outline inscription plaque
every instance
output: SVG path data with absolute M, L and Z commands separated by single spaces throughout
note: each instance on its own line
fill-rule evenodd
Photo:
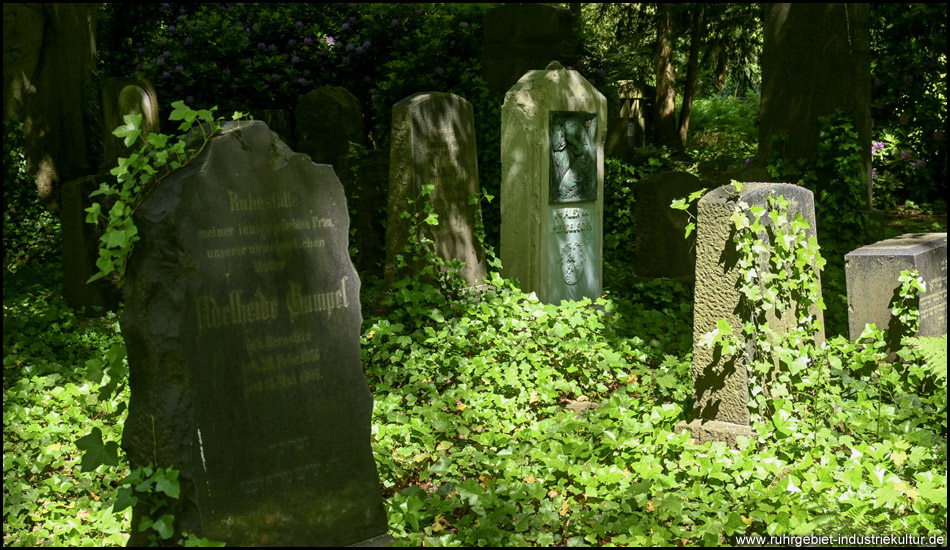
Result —
M 330 166 L 313 164 L 306 155 L 293 153 L 260 121 L 240 127 L 232 126 L 187 167 L 169 176 L 141 207 L 135 219 L 142 237 L 129 263 L 123 329 L 129 352 L 132 395 L 124 442 L 133 465 L 155 462 L 179 468 L 182 491 L 175 527 L 235 545 L 347 545 L 386 533 L 386 520 L 370 445 L 371 398 L 360 363 L 360 283 L 348 255 L 348 218 L 342 187 Z

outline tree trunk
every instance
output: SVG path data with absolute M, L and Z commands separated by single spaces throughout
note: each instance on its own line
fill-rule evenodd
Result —
M 675 76 L 672 58 L 674 31 L 674 22 L 672 14 L 673 4 L 658 4 L 657 19 L 656 76 L 656 98 L 654 111 L 656 134 L 656 141 L 660 145 L 677 148 L 681 145 L 677 131 L 675 107 Z
M 83 117 L 85 108 L 94 101 L 95 93 L 91 88 L 92 72 L 95 66 L 95 41 L 97 4 L 4 4 L 4 63 L 3 72 L 4 94 L 4 117 L 24 121 L 24 151 L 30 173 L 35 174 L 37 189 L 41 200 L 52 210 L 58 209 L 60 183 L 88 175 L 95 169 L 96 159 L 91 159 L 87 129 L 88 125 Z
M 727 76 L 727 68 L 728 66 L 725 52 L 720 49 L 718 55 L 715 73 L 715 88 L 717 93 L 721 93 L 726 82 Z
M 685 88 L 683 98 L 683 103 L 681 107 L 679 126 L 679 141 L 685 148 L 687 137 L 692 103 L 695 92 L 698 67 L 698 61 L 704 12 L 704 8 L 699 4 L 694 9 L 692 20 L 692 26 L 690 42 L 690 48 Z

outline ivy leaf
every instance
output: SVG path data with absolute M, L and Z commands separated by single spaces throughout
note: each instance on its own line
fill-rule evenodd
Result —
M 171 514 L 166 514 L 162 516 L 151 525 L 152 529 L 156 531 L 161 539 L 166 540 L 172 537 L 174 530 L 174 516 Z
M 104 444 L 102 440 L 102 431 L 97 426 L 90 433 L 76 441 L 76 447 L 85 452 L 81 461 L 81 471 L 86 472 L 92 471 L 101 465 L 118 466 L 118 445 L 114 440 Z
M 174 469 L 170 469 L 162 473 L 156 473 L 155 478 L 155 490 L 164 493 L 170 497 L 177 499 L 180 493 L 180 488 L 178 480 L 178 471 Z

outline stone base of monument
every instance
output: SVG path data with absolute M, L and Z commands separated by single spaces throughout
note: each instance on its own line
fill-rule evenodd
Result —
M 349 547 L 390 547 L 394 546 L 395 538 L 388 534 L 384 534 L 367 540 L 349 545 Z
M 690 422 L 682 422 L 676 425 L 674 432 L 689 431 L 692 438 L 696 444 L 702 444 L 709 441 L 723 441 L 733 448 L 738 446 L 737 437 L 742 436 L 751 439 L 755 437 L 755 433 L 751 426 L 719 421 L 700 419 L 696 419 Z

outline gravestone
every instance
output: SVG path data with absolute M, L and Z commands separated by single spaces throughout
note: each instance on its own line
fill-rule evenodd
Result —
M 357 205 L 353 223 L 356 230 L 354 239 L 357 250 L 355 261 L 357 269 L 364 280 L 366 275 L 381 280 L 384 276 L 385 255 L 386 249 L 385 243 L 386 199 L 386 192 L 389 182 L 390 151 L 371 150 L 366 152 L 366 156 L 361 159 L 356 184 L 356 197 Z
M 150 462 L 178 468 L 182 496 L 170 505 L 177 529 L 237 546 L 342 546 L 361 542 L 386 533 L 387 527 L 370 440 L 372 400 L 360 363 L 360 282 L 348 256 L 348 217 L 342 188 L 330 165 L 314 165 L 306 155 L 291 152 L 262 122 L 228 123 L 223 134 L 212 139 L 196 159 L 165 179 L 138 209 L 134 218 L 141 238 L 128 262 L 122 330 L 129 352 L 131 400 L 122 443 L 134 468 Z M 146 542 L 145 535 L 133 529 L 130 546 Z M 147 511 L 136 508 L 133 524 Z
M 809 238 L 816 236 L 813 196 L 811 191 L 797 185 L 776 183 L 747 183 L 737 197 L 732 185 L 720 187 L 706 194 L 698 203 L 693 352 L 693 421 L 678 425 L 677 430 L 688 429 L 697 442 L 720 440 L 736 446 L 736 436 L 752 437 L 749 408 L 750 398 L 747 374 L 750 340 L 740 344 L 739 350 L 728 358 L 700 343 L 704 336 L 717 329 L 717 320 L 726 320 L 740 338 L 749 313 L 739 308 L 742 301 L 739 289 L 740 275 L 737 265 L 738 257 L 733 239 L 733 223 L 731 219 L 739 199 L 750 207 L 758 206 L 768 209 L 768 195 L 782 196 L 790 202 L 786 212 L 790 220 L 798 212 L 809 225 L 806 233 Z M 785 322 L 770 314 L 767 321 L 775 332 L 783 332 Z M 768 266 L 768 253 L 768 249 L 759 256 L 759 266 Z M 824 340 L 823 328 L 815 337 L 815 344 L 820 345 Z M 821 311 L 815 308 L 810 312 L 823 325 Z M 771 223 L 764 213 L 762 225 Z M 794 315 L 785 315 L 789 320 Z
M 700 190 L 703 186 L 698 178 L 686 172 L 659 172 L 644 178 L 634 185 L 637 227 L 636 270 L 637 275 L 643 277 L 677 279 L 693 277 L 695 268 L 695 231 L 685 238 L 685 228 L 696 215 L 695 205 L 687 212 L 669 207 L 674 200 L 688 197 L 692 193 Z
M 485 14 L 483 49 L 483 75 L 492 94 L 503 94 L 523 76 L 526 71 L 543 69 L 554 58 L 566 66 L 572 66 L 576 60 L 576 49 L 571 12 L 567 9 L 541 4 L 508 4 L 490 10 Z
M 947 333 L 947 233 L 917 233 L 885 240 L 856 249 L 845 256 L 845 265 L 849 311 L 849 330 L 851 339 L 856 342 L 867 324 L 872 323 L 879 329 L 889 328 L 898 342 L 900 336 L 891 313 L 891 305 L 898 296 L 900 286 L 899 277 L 902 270 L 917 270 L 926 285 L 926 291 L 919 295 L 919 309 L 920 315 L 919 336 L 940 336 Z
M 475 235 L 476 218 L 481 215 L 470 199 L 480 197 L 472 105 L 463 98 L 449 93 L 419 93 L 406 98 L 393 105 L 389 197 L 389 221 L 387 229 L 387 256 L 386 279 L 388 286 L 406 274 L 399 267 L 397 256 L 403 254 L 409 237 L 411 220 L 401 217 L 404 211 L 416 217 L 420 233 L 433 241 L 436 254 L 447 262 L 457 258 L 465 264 L 460 271 L 463 280 L 471 287 L 484 283 L 486 272 L 484 252 Z M 424 222 L 422 192 L 424 185 L 435 185 L 429 198 L 438 218 L 438 225 L 433 226 Z M 422 266 L 414 266 L 417 272 Z
M 820 117 L 832 114 L 839 109 L 851 118 L 858 137 L 864 183 L 862 202 L 865 207 L 871 206 L 871 94 L 870 3 L 776 3 L 764 5 L 763 48 L 761 58 L 762 82 L 759 127 L 759 163 L 766 165 L 775 149 L 789 162 L 813 159 L 822 139 Z M 818 171 L 818 191 L 824 189 L 836 176 L 831 170 L 823 169 Z M 788 138 L 779 144 L 773 143 L 773 138 L 782 136 Z
M 349 174 L 349 141 L 362 145 L 364 141 L 364 127 L 361 107 L 357 98 L 343 87 L 320 87 L 299 98 L 294 114 L 297 145 L 296 150 L 309 155 L 315 163 L 333 165 L 338 175 L 347 187 Z
M 253 120 L 258 120 L 263 122 L 287 145 L 292 149 L 299 151 L 296 145 L 293 120 L 289 111 L 285 109 L 252 109 L 248 111 L 249 117 Z
M 608 128 L 606 142 L 606 154 L 628 163 L 632 162 L 635 149 L 644 146 L 647 133 L 647 121 L 652 119 L 652 113 L 650 105 L 652 99 L 646 97 L 646 87 L 637 85 L 633 80 L 617 81 L 619 105 L 611 110 L 611 115 L 608 121 Z
M 97 196 L 94 202 L 90 197 L 91 193 L 99 189 L 102 182 L 109 180 L 114 187 L 116 178 L 108 173 L 67 181 L 62 188 L 60 215 L 62 225 L 63 255 L 63 286 L 64 296 L 70 307 L 77 309 L 90 306 L 99 307 L 109 310 L 116 309 L 121 299 L 121 293 L 116 285 L 106 279 L 99 279 L 90 283 L 86 282 L 100 270 L 96 265 L 100 240 L 105 231 L 105 223 L 95 225 L 86 223 L 86 210 L 95 202 L 102 202 L 102 211 L 107 213 L 114 203 L 114 197 Z
M 116 166 L 118 157 L 129 157 L 130 150 L 124 144 L 122 138 L 115 137 L 112 132 L 118 127 L 125 124 L 124 115 L 142 115 L 141 129 L 143 139 L 151 132 L 160 132 L 160 124 L 157 93 L 154 87 L 145 79 L 132 77 L 105 77 L 102 82 L 103 132 L 103 162 L 100 166 L 100 172 L 107 173 Z M 137 150 L 141 144 L 141 140 L 133 145 L 133 150 Z
M 516 279 L 524 292 L 535 292 L 542 302 L 556 304 L 563 300 L 598 299 L 602 290 L 603 225 L 603 189 L 606 98 L 576 71 L 567 70 L 553 61 L 545 70 L 528 71 L 507 94 L 502 109 L 502 130 L 501 251 L 504 277 Z

